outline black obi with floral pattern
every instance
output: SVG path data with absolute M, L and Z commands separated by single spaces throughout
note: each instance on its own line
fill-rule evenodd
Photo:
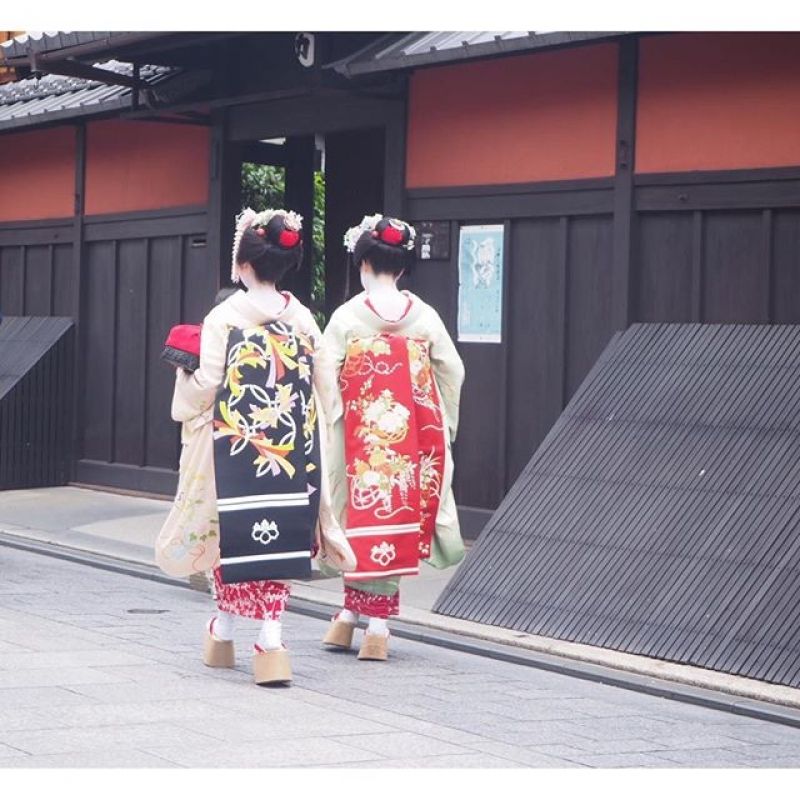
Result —
M 317 414 L 312 386 L 314 348 L 312 340 L 281 321 L 245 329 L 231 328 L 227 344 L 225 378 L 214 405 L 214 462 L 220 532 L 221 574 L 223 583 L 310 577 L 314 531 L 318 517 L 321 474 Z

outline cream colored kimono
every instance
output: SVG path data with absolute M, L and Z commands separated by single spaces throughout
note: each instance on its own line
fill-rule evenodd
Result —
M 213 409 L 217 392 L 224 381 L 228 328 L 245 328 L 275 321 L 284 322 L 310 336 L 316 347 L 313 372 L 314 391 L 319 420 L 321 465 L 320 525 L 324 531 L 337 526 L 331 508 L 330 491 L 326 476 L 326 421 L 332 400 L 331 391 L 335 386 L 331 362 L 326 356 L 320 330 L 308 308 L 287 292 L 288 304 L 279 315 L 268 315 L 258 308 L 244 291 L 238 291 L 210 311 L 204 320 L 201 341 L 200 367 L 193 373 L 178 369 L 172 404 L 172 419 L 182 423 L 182 451 L 180 460 L 178 490 L 173 507 L 156 541 L 156 562 L 166 573 L 179 576 L 212 569 L 219 565 L 219 530 L 213 456 Z
M 439 569 L 459 563 L 464 555 L 464 547 L 460 532 L 456 506 L 452 490 L 453 461 L 451 443 L 455 439 L 458 423 L 460 391 L 464 378 L 463 363 L 439 315 L 432 307 L 410 292 L 404 291 L 412 306 L 401 320 L 394 322 L 384 320 L 366 304 L 367 294 L 363 292 L 342 305 L 332 315 L 323 335 L 324 348 L 335 372 L 336 390 L 332 395 L 329 416 L 331 431 L 329 458 L 330 481 L 333 512 L 345 530 L 348 487 L 345 473 L 344 422 L 342 400 L 338 387 L 339 372 L 345 359 L 348 339 L 355 336 L 363 337 L 385 332 L 423 339 L 430 343 L 431 365 L 443 407 L 442 411 L 448 432 L 441 498 L 436 520 L 436 527 L 428 563 Z M 399 578 L 377 581 L 360 581 L 350 583 L 354 588 L 376 594 L 393 594 L 398 590 Z M 332 573 L 325 565 L 320 565 L 324 572 Z

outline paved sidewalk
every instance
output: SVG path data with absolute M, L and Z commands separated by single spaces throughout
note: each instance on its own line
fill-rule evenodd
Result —
M 19 535 L 42 542 L 52 542 L 89 552 L 149 565 L 154 565 L 153 549 L 156 537 L 171 506 L 167 501 L 68 486 L 64 487 L 7 491 L 0 493 L 0 531 Z M 455 571 L 455 567 L 440 571 L 422 563 L 420 576 L 403 582 L 402 599 L 404 610 L 428 611 Z M 342 601 L 342 586 L 340 578 L 326 579 L 320 576 L 311 581 L 295 581 L 298 586 L 313 587 L 307 598 L 334 606 Z
M 90 559 L 98 555 L 152 567 L 154 563 L 153 544 L 171 504 L 167 501 L 76 487 L 49 488 L 0 492 L 0 532 L 41 543 L 51 542 L 85 552 Z M 422 563 L 420 575 L 404 580 L 401 591 L 401 621 L 449 635 L 466 636 L 501 645 L 622 672 L 650 679 L 667 680 L 692 692 L 723 692 L 732 698 L 771 703 L 787 709 L 800 710 L 800 690 L 704 669 L 586 645 L 538 636 L 432 613 L 431 608 L 457 568 L 438 570 Z M 342 588 L 339 578 L 325 579 L 318 574 L 310 581 L 294 581 L 293 591 L 296 598 L 336 608 L 342 603 Z
M 209 670 L 200 663 L 200 633 L 211 609 L 211 599 L 197 592 L 0 546 L 0 767 L 112 766 L 141 767 L 193 766 L 260 767 L 288 766 L 353 767 L 665 767 L 800 766 L 800 730 L 710 710 L 401 639 L 394 640 L 388 663 L 360 663 L 353 654 L 324 652 L 319 645 L 326 623 L 296 614 L 287 614 L 284 634 L 292 652 L 296 683 L 290 688 L 260 688 L 251 683 L 249 651 L 258 624 L 243 624 L 237 636 L 238 667 L 234 670 Z

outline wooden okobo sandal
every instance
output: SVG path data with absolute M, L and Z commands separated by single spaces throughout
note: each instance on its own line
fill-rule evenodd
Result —
M 214 668 L 233 668 L 235 665 L 235 654 L 233 641 L 229 640 L 223 640 L 216 638 L 213 632 L 213 627 L 216 617 L 209 621 L 205 636 L 203 660 L 205 665 Z
M 257 644 L 254 645 L 253 668 L 255 684 L 262 685 L 284 684 L 292 681 L 292 673 L 288 649 L 282 646 L 281 650 L 265 650 Z
M 358 659 L 362 660 L 379 661 L 386 661 L 388 658 L 388 642 L 389 636 L 381 634 L 370 634 L 365 632 L 361 647 L 358 654 Z
M 356 626 L 355 624 L 342 621 L 338 619 L 334 616 L 330 626 L 323 640 L 323 644 L 340 649 L 351 649 L 353 637 Z

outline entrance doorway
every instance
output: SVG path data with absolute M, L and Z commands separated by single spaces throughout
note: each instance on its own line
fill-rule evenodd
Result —
M 382 212 L 402 217 L 404 204 L 405 144 L 405 98 L 397 87 L 386 94 L 319 87 L 269 101 L 232 106 L 214 113 L 212 132 L 212 168 L 209 222 L 211 249 L 222 261 L 229 260 L 232 240 L 231 218 L 242 208 L 242 163 L 276 167 L 282 170 L 283 204 L 304 216 L 306 241 L 313 230 L 314 247 L 307 247 L 303 268 L 286 279 L 284 286 L 315 310 L 322 324 L 338 305 L 361 290 L 357 274 L 348 269 L 348 260 L 342 244 L 344 231 L 367 215 Z M 225 286 L 227 270 L 222 268 L 219 275 Z
M 306 245 L 301 270 L 286 276 L 282 287 L 291 291 L 313 311 L 321 328 L 337 306 L 361 290 L 358 274 L 351 267 L 342 243 L 343 233 L 351 226 L 358 223 L 365 214 L 372 214 L 382 210 L 384 195 L 384 178 L 385 136 L 382 127 L 280 138 L 247 142 L 242 148 L 239 208 L 250 206 L 256 209 L 284 207 L 298 211 L 303 216 Z

